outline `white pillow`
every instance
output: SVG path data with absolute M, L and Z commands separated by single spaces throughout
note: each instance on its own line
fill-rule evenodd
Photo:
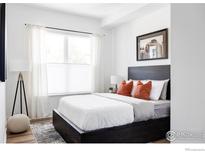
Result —
M 161 94 L 160 99 L 165 100 L 166 100 L 167 96 L 167 88 L 169 80 L 168 78 L 167 80 L 163 80 L 165 81 L 164 84 Z
M 150 99 L 153 100 L 159 100 L 160 96 L 162 92 L 162 90 L 164 86 L 165 80 L 151 80 L 152 82 L 152 87 L 150 95 Z

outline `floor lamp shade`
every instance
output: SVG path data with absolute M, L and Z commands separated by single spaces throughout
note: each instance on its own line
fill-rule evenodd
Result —
M 9 70 L 12 72 L 25 72 L 30 71 L 29 64 L 27 62 L 23 61 L 12 61 L 9 66 Z

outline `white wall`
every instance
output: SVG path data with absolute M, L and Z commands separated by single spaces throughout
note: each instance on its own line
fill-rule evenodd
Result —
M 19 60 L 24 62 L 28 64 L 28 52 L 26 49 L 26 44 L 25 23 L 39 25 L 55 27 L 89 32 L 101 34 L 107 34 L 103 39 L 104 40 L 103 45 L 103 56 L 105 60 L 104 65 L 106 68 L 105 73 L 104 71 L 105 81 L 107 83 L 101 83 L 105 85 L 105 89 L 108 89 L 109 84 L 107 82 L 109 79 L 110 70 L 109 63 L 110 59 L 109 52 L 111 52 L 109 49 L 111 41 L 109 41 L 111 37 L 108 31 L 101 30 L 101 22 L 95 19 L 91 18 L 82 17 L 74 15 L 68 14 L 60 13 L 53 11 L 44 10 L 23 5 L 19 4 L 7 4 L 7 18 L 8 40 L 8 61 L 9 65 L 14 60 Z M 17 77 L 17 73 L 12 72 L 8 71 L 7 92 L 7 115 L 11 115 L 11 109 L 13 102 Z M 51 107 L 51 109 L 57 106 L 57 103 L 60 97 L 50 97 L 49 100 Z M 17 111 L 19 111 L 18 106 L 17 107 Z M 28 85 L 25 87 L 28 88 Z
M 137 36 L 155 31 L 165 28 L 169 28 L 169 35 L 170 33 L 170 7 L 169 5 L 165 7 L 164 7 L 145 16 L 140 18 L 138 18 L 130 22 L 120 26 L 113 30 L 113 45 L 114 43 L 113 51 L 114 49 L 112 64 L 113 65 L 112 72 L 114 74 L 120 75 L 121 76 L 125 79 L 127 79 L 127 74 L 128 66 L 130 66 L 161 65 L 170 64 L 170 54 L 171 52 L 169 48 L 169 59 L 163 60 L 142 61 L 140 62 L 136 61 L 136 36 Z M 170 40 L 169 43 L 170 45 Z
M 172 31 L 171 39 L 172 61 L 171 59 L 172 67 L 171 71 L 172 79 L 172 90 L 171 119 L 171 130 L 187 133 L 196 137 L 197 138 L 187 138 L 183 139 L 177 138 L 176 142 L 205 142 L 205 88 L 205 50 L 204 46 L 205 40 L 205 4 L 171 4 L 171 23 Z M 203 136 L 203 139 L 198 138 Z
M 6 116 L 5 109 L 6 109 L 5 104 L 5 83 L 4 83 L 0 81 L 0 143 L 5 143 L 6 133 L 6 125 L 5 121 L 6 117 L 4 116 Z

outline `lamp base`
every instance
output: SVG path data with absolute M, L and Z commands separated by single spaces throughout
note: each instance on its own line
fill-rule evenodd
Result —
M 22 115 L 22 90 L 23 92 L 24 98 L 26 110 L 27 115 L 28 117 L 28 109 L 26 95 L 24 83 L 23 76 L 21 72 L 20 72 L 18 76 L 18 81 L 17 82 L 15 95 L 14 100 L 12 111 L 12 116 L 13 116 L 15 108 L 16 101 L 18 90 L 18 88 L 20 91 L 20 112 Z M 19 88 L 19 84 L 20 86 L 20 90 Z
M 113 93 L 117 93 L 117 88 L 118 90 L 117 85 L 118 84 L 116 84 L 113 89 Z

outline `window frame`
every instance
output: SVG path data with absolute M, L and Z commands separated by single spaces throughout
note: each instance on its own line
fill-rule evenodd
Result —
M 59 30 L 55 30 L 49 29 L 46 31 L 49 33 L 53 33 L 60 34 L 64 35 L 64 62 L 60 63 L 56 62 L 47 62 L 47 68 L 49 64 L 65 64 L 70 65 L 68 64 L 79 65 L 85 65 L 90 66 L 91 69 L 92 67 L 92 60 L 91 61 L 90 64 L 84 63 L 72 63 L 68 61 L 69 59 L 69 35 L 72 35 L 82 37 L 90 37 L 91 39 L 91 34 L 80 34 L 76 32 L 68 32 Z M 50 93 L 47 91 L 47 95 L 50 97 L 60 96 L 73 95 L 77 95 L 90 94 L 92 93 L 92 89 L 89 90 L 91 91 L 86 91 L 70 92 L 54 93 Z M 91 56 L 90 54 L 91 59 L 92 59 L 92 51 L 91 52 Z M 47 81 L 47 88 L 48 90 L 48 79 Z M 91 45 L 92 47 L 92 43 L 91 41 Z

